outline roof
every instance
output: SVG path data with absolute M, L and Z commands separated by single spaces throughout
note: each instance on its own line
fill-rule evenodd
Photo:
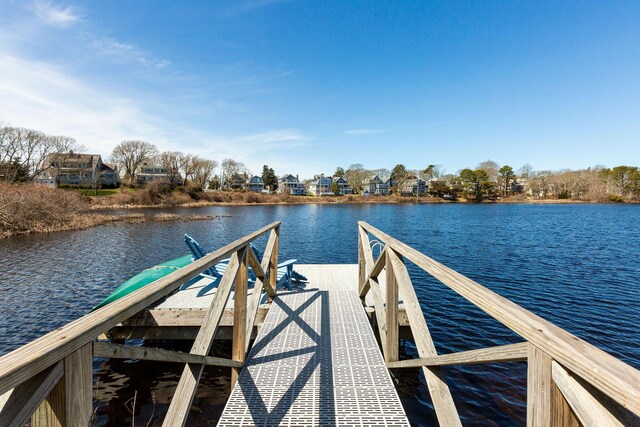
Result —
M 45 164 L 48 166 L 54 161 L 59 159 L 64 160 L 65 165 L 77 163 L 75 164 L 87 164 L 94 165 L 101 161 L 101 156 L 98 154 L 83 154 L 70 152 L 68 153 L 52 153 L 46 156 Z

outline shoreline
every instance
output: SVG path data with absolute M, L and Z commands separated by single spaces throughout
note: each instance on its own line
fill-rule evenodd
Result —
M 76 214 L 67 222 L 29 230 L 11 231 L 5 231 L 0 234 L 0 239 L 8 238 L 16 236 L 34 234 L 45 234 L 64 231 L 69 231 L 82 230 L 99 226 L 111 224 L 133 224 L 151 222 L 184 222 L 210 220 L 215 220 L 228 217 L 230 215 L 201 215 L 195 214 L 185 215 L 162 213 L 154 215 L 145 215 L 141 213 L 113 214 L 104 214 L 86 212 Z
M 91 204 L 82 211 L 73 214 L 64 221 L 58 221 L 53 224 L 39 225 L 27 230 L 6 230 L 0 231 L 0 239 L 29 234 L 43 234 L 55 232 L 81 230 L 109 224 L 130 224 L 148 222 L 183 222 L 221 219 L 230 215 L 206 215 L 198 214 L 158 213 L 148 215 L 134 212 L 138 210 L 151 210 L 156 209 L 170 210 L 186 208 L 196 208 L 222 206 L 248 206 L 289 205 L 293 206 L 308 205 L 334 205 L 383 204 L 392 205 L 425 204 L 463 204 L 467 205 L 484 204 L 560 205 L 624 204 L 638 205 L 638 202 L 613 203 L 562 199 L 522 200 L 505 199 L 501 200 L 476 202 L 464 200 L 445 200 L 428 197 L 416 199 L 398 196 L 384 197 L 317 197 L 302 196 L 298 200 L 295 195 L 286 199 L 272 198 L 250 202 L 238 200 L 220 202 L 216 201 L 195 201 L 178 204 L 174 203 L 142 204 L 95 204 L 93 197 Z M 101 213 L 103 211 L 125 211 L 127 212 Z
M 221 206 L 253 206 L 276 205 L 346 205 L 369 204 L 613 204 L 638 204 L 638 202 L 626 202 L 618 203 L 561 199 L 537 199 L 515 200 L 507 199 L 491 201 L 483 201 L 479 202 L 464 200 L 448 200 L 429 198 L 412 199 L 408 197 L 404 198 L 374 198 L 343 200 L 332 197 L 318 198 L 303 200 L 287 200 L 250 202 L 238 201 L 225 202 L 207 201 L 196 201 L 178 204 L 165 203 L 151 204 L 92 204 L 89 211 L 116 210 L 157 209 L 190 208 Z

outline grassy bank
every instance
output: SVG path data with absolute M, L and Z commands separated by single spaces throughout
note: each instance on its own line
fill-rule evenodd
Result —
M 136 223 L 154 221 L 179 221 L 212 220 L 220 217 L 208 215 L 183 215 L 167 214 L 147 215 L 132 213 L 121 215 L 112 215 L 102 214 L 90 211 L 91 199 L 76 191 L 65 191 L 36 184 L 14 185 L 0 183 L 0 238 L 5 238 L 13 235 L 83 229 L 109 223 Z

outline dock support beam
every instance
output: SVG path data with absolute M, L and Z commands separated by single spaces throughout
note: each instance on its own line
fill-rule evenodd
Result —
M 232 360 L 239 362 L 244 362 L 246 351 L 247 296 L 248 280 L 248 262 L 250 247 L 244 250 L 244 256 L 240 261 L 240 265 L 238 273 L 235 280 L 234 307 L 234 318 L 232 348 Z M 231 389 L 233 389 L 237 381 L 241 368 L 232 368 L 231 381 Z M 254 289 L 254 293 L 262 291 Z
M 32 427 L 49 427 L 84 426 L 88 425 L 92 412 L 93 376 L 92 365 L 93 346 L 90 342 L 64 358 L 64 375 L 34 413 L 31 420 Z

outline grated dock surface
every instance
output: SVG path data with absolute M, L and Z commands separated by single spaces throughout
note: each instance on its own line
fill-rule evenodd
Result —
M 248 356 L 246 364 L 228 401 L 218 426 L 243 426 L 247 425 L 270 426 L 282 425 L 289 426 L 327 425 L 346 426 L 409 426 L 408 422 L 366 315 L 357 294 L 357 265 L 297 265 L 296 269 L 309 279 L 305 288 L 289 292 L 283 291 L 279 293 Z

